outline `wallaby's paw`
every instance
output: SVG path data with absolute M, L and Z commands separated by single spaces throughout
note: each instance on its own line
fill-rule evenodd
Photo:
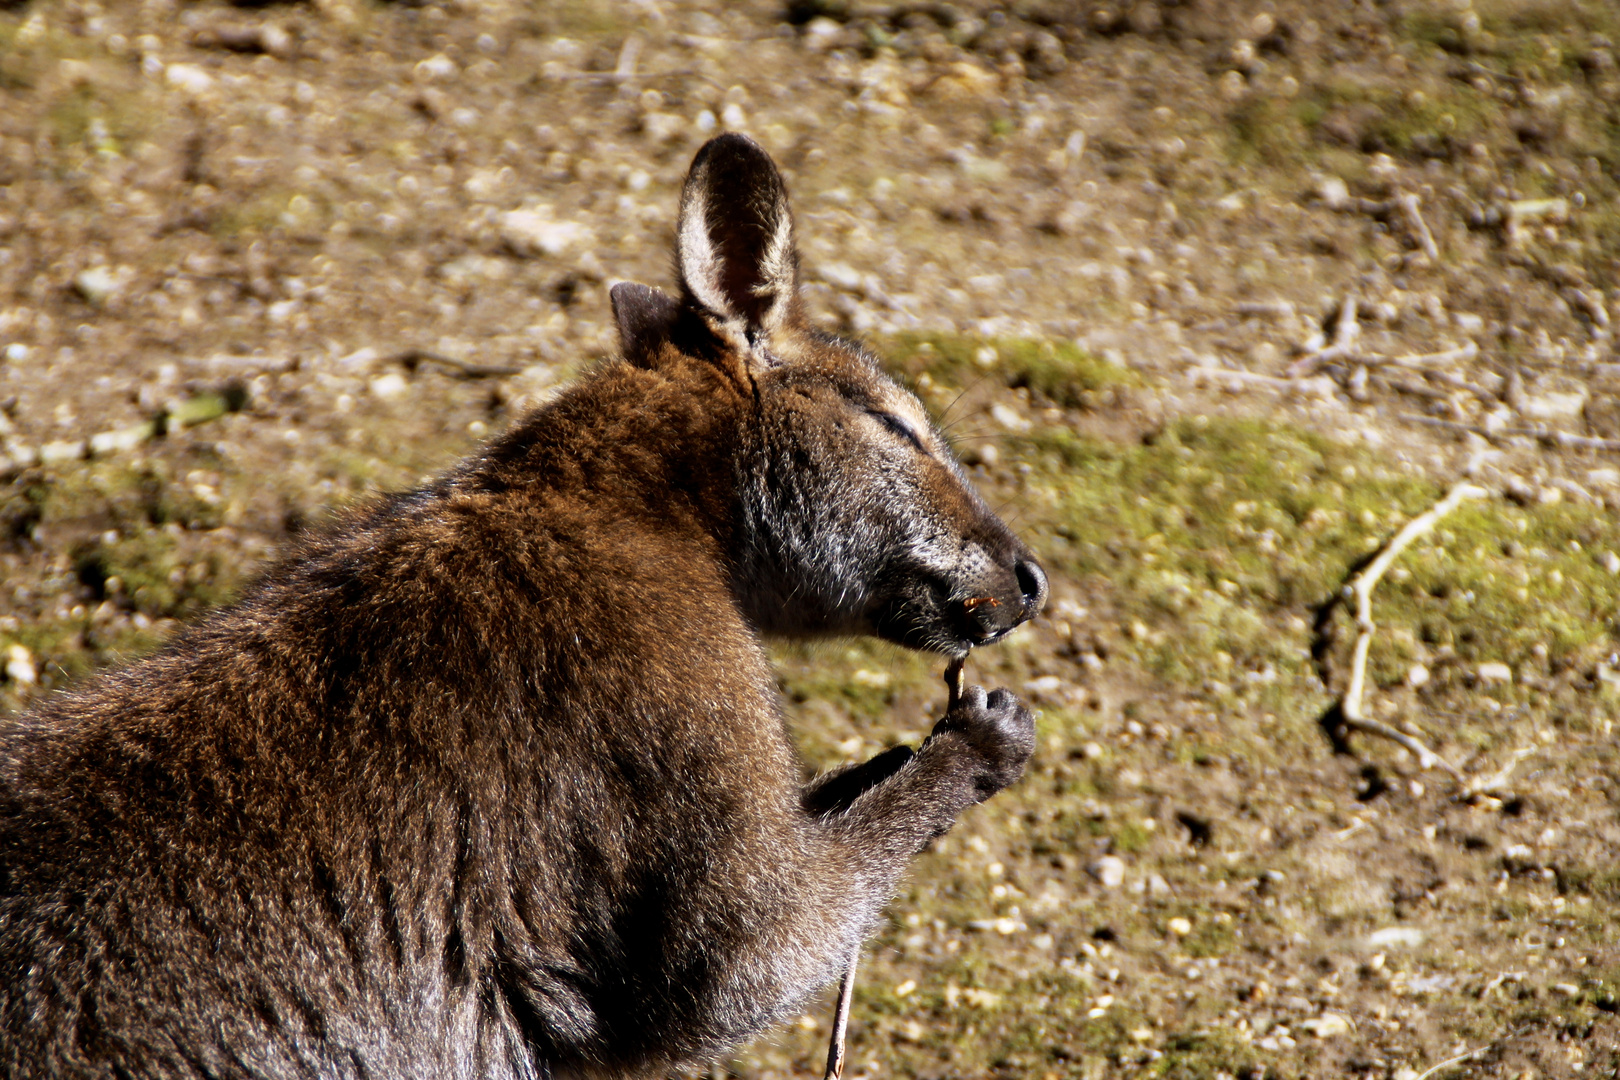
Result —
M 983 801 L 1020 778 L 1036 746 L 1034 716 L 1010 690 L 998 689 L 988 693 L 976 684 L 965 689 L 958 703 L 934 728 L 934 735 L 949 733 L 961 738 L 980 760 L 974 781 L 979 801 Z

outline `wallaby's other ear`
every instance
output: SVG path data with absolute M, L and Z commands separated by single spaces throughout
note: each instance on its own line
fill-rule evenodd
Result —
M 705 143 L 695 156 L 681 196 L 677 248 L 680 278 L 687 295 L 727 330 L 742 334 L 750 346 L 797 317 L 797 260 L 793 224 L 783 180 L 768 154 L 750 138 L 732 132 Z
M 611 306 L 619 329 L 622 352 L 626 360 L 639 367 L 649 367 L 661 345 L 671 337 L 681 308 L 675 299 L 655 288 L 632 282 L 619 282 L 610 289 Z

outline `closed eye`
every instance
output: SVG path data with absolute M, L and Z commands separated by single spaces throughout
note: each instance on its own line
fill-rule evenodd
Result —
M 919 452 L 926 454 L 927 450 L 915 428 L 906 419 L 890 413 L 873 411 L 872 415 L 898 436 L 906 440 Z

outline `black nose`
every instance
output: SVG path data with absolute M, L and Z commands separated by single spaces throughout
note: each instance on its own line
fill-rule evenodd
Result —
M 1038 563 L 1031 559 L 1020 559 L 1015 566 L 1015 574 L 1021 592 L 1024 605 L 1023 619 L 1032 618 L 1042 610 L 1048 594 L 1048 583 L 1046 575 Z

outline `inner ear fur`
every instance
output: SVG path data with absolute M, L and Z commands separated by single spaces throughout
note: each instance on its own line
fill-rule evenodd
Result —
M 696 153 L 681 196 L 676 256 L 683 289 L 693 303 L 729 329 L 743 333 L 751 344 L 797 318 L 798 270 L 793 221 L 783 179 L 767 153 L 749 137 L 733 133 L 713 138 Z

